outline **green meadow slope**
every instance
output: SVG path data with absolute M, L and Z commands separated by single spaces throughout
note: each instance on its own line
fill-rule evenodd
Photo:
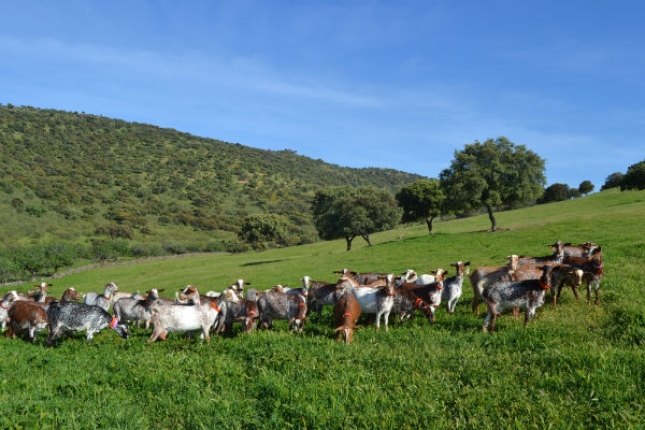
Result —
M 392 322 L 388 332 L 364 325 L 356 332 L 354 344 L 347 346 L 335 342 L 330 310 L 311 316 L 302 335 L 288 334 L 285 322 L 278 324 L 275 330 L 215 337 L 209 344 L 171 334 L 167 341 L 147 345 L 148 331 L 134 328 L 132 337 L 125 341 L 108 331 L 102 332 L 88 345 L 81 334 L 61 339 L 56 349 L 44 349 L 44 333 L 33 345 L 18 339 L 0 339 L 8 372 L 0 384 L 0 413 L 7 428 L 245 428 L 520 428 L 642 428 L 645 370 L 645 305 L 642 294 L 645 247 L 645 193 L 610 190 L 574 200 L 497 214 L 501 232 L 488 233 L 486 216 L 436 223 L 436 234 L 429 236 L 424 225 L 404 227 L 373 236 L 373 247 L 357 242 L 354 250 L 346 252 L 342 240 L 246 254 L 212 254 L 101 267 L 51 280 L 55 296 L 71 285 L 82 291 L 99 291 L 106 282 L 114 281 L 125 291 L 165 288 L 168 296 L 189 283 L 203 290 L 220 290 L 240 277 L 263 289 L 278 283 L 295 286 L 303 275 L 334 282 L 333 270 L 345 267 L 360 271 L 400 272 L 411 267 L 421 272 L 446 267 L 458 260 L 471 261 L 471 267 L 504 263 L 506 254 L 548 255 L 547 245 L 557 240 L 575 242 L 594 241 L 602 245 L 606 272 L 601 286 L 599 307 L 575 300 L 570 290 L 564 292 L 556 309 L 547 301 L 529 327 L 507 315 L 500 317 L 495 334 L 482 334 L 483 306 L 479 316 L 470 311 L 472 292 L 467 280 L 455 315 L 449 316 L 440 308 L 433 326 L 419 315 L 402 325 Z M 31 284 L 16 287 L 25 291 Z

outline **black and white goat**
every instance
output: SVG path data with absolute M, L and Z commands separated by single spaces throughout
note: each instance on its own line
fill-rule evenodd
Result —
M 53 346 L 55 338 L 60 335 L 61 330 L 70 331 L 86 331 L 86 338 L 88 342 L 92 340 L 94 335 L 107 327 L 112 329 L 123 338 L 128 338 L 130 334 L 126 325 L 120 324 L 117 318 L 111 315 L 105 310 L 99 307 L 71 301 L 65 302 L 52 302 L 49 306 L 46 312 L 48 323 L 49 333 L 47 341 L 47 346 Z

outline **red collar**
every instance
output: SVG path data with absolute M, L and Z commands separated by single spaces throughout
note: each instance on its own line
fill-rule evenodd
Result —
M 211 306 L 218 312 L 221 312 L 220 308 L 217 306 L 216 302 L 211 302 Z
M 106 300 L 110 300 L 110 297 L 108 297 L 104 295 L 103 294 L 103 298 Z
M 348 313 L 343 314 L 343 315 L 342 317 L 344 318 L 353 316 L 350 314 L 352 313 L 346 312 Z
M 113 314 L 111 322 L 109 326 L 112 329 L 116 329 L 116 328 L 118 324 L 118 319 Z
M 5 306 L 4 303 L 0 303 L 0 306 L 1 308 L 6 310 L 7 308 L 8 310 L 8 306 Z
M 415 309 L 418 309 L 421 303 L 423 303 L 423 300 L 421 298 L 417 298 L 415 301 L 414 306 Z
M 543 282 L 540 278 L 539 283 L 540 287 L 544 289 L 545 290 L 546 290 L 550 289 L 550 285 L 548 284 L 543 283 Z

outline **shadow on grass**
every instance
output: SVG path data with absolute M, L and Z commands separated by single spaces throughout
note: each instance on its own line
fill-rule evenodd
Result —
M 267 264 L 276 263 L 284 261 L 284 259 L 278 259 L 276 260 L 271 260 L 261 261 L 249 262 L 241 265 L 241 267 L 253 266 Z

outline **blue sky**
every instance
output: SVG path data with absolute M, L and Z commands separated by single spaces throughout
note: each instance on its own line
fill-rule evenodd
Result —
M 211 0 L 3 1 L 0 16 L 0 103 L 76 111 L 173 128 L 194 134 L 264 149 L 290 149 L 305 156 L 344 166 L 392 168 L 436 178 L 466 144 L 502 136 L 524 145 L 546 159 L 547 185 L 559 182 L 574 187 L 590 179 L 598 191 L 608 176 L 644 159 L 643 138 L 645 127 L 645 25 L 645 1 L 467 1 L 351 1 Z

